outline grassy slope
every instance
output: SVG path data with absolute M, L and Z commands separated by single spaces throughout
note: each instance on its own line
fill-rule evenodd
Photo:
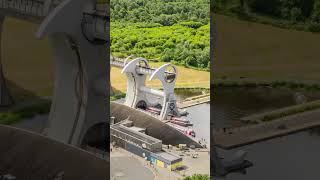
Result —
M 52 91 L 53 81 L 53 67 L 52 53 L 49 44 L 47 40 L 39 40 L 35 38 L 35 34 L 38 28 L 38 25 L 10 18 L 5 20 L 2 44 L 2 59 L 6 76 L 9 80 L 28 91 L 31 91 L 37 95 L 50 95 Z
M 319 50 L 320 34 L 315 34 L 307 32 L 302 32 L 277 28 L 271 26 L 238 20 L 234 18 L 220 15 L 216 15 L 218 31 L 218 36 L 217 49 L 215 50 L 214 69 L 214 77 L 217 78 L 224 76 L 229 77 L 241 77 L 262 78 L 285 79 L 293 79 L 319 81 L 320 74 L 319 67 L 320 52 Z
M 178 66 L 178 77 L 176 85 L 176 87 L 209 87 L 210 85 L 210 72 L 194 70 L 195 69 L 190 69 L 180 66 Z M 116 68 L 112 68 L 111 71 L 111 83 L 114 88 L 123 92 L 127 91 L 126 90 L 126 76 L 120 73 L 121 70 Z M 147 84 L 157 88 L 162 88 L 160 81 L 152 81 Z M 160 65 L 164 63 L 150 63 L 152 67 L 160 67 Z

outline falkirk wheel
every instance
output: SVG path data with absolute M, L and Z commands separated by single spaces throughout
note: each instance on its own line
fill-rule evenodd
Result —
M 127 91 L 124 104 L 122 104 L 115 102 L 111 102 L 111 109 L 110 116 L 115 118 L 113 123 L 118 123 L 121 121 L 128 119 L 133 122 L 134 125 L 138 127 L 145 128 L 148 133 L 146 134 L 161 140 L 165 144 L 177 145 L 182 144 L 193 145 L 198 148 L 204 147 L 194 139 L 186 135 L 175 128 L 164 122 L 171 116 L 182 116 L 184 112 L 180 112 L 176 104 L 176 99 L 174 91 L 177 75 L 177 71 L 176 67 L 170 64 L 165 64 L 157 68 L 150 67 L 147 60 L 140 57 L 130 60 L 130 56 L 124 60 L 123 60 L 112 57 L 110 63 L 113 67 L 121 68 L 122 69 L 121 73 L 127 76 Z M 147 86 L 146 82 L 147 78 L 149 81 L 158 80 L 162 83 L 162 90 L 152 88 Z M 159 115 L 153 115 L 144 111 L 148 107 L 153 107 L 158 105 L 162 107 L 159 110 Z M 159 98 L 155 102 L 151 102 L 147 96 L 148 94 Z
M 106 129 L 108 120 L 109 103 L 107 88 L 109 64 L 107 60 L 109 53 L 109 17 L 106 6 L 100 7 L 95 0 L 66 0 L 62 1 L 44 0 L 10 0 L 0 2 L 0 12 L 3 20 L 6 16 L 11 16 L 36 23 L 41 23 L 36 35 L 37 38 L 48 38 L 54 53 L 55 71 L 55 76 L 54 91 L 48 123 L 44 131 L 46 136 L 64 143 L 80 146 L 86 141 L 85 137 L 92 129 L 100 131 L 99 134 L 107 137 Z M 0 80 L 1 98 L 1 104 L 10 104 L 10 94 L 6 88 L 1 66 Z
M 155 96 L 162 99 L 160 115 L 159 119 L 163 120 L 167 119 L 169 113 L 178 116 L 180 116 L 176 103 L 176 98 L 174 92 L 177 76 L 177 71 L 176 67 L 170 64 L 165 64 L 160 67 L 156 69 L 150 67 L 147 60 L 143 58 L 136 58 L 131 61 L 127 63 L 125 60 L 124 65 L 121 73 L 126 75 L 127 79 L 127 89 L 125 105 L 134 108 L 145 108 L 148 106 L 155 106 L 147 99 L 147 94 Z M 148 80 L 158 80 L 162 83 L 163 91 L 151 88 L 146 86 L 146 79 L 148 74 L 150 76 Z M 167 70 L 167 69 L 171 68 L 171 71 Z

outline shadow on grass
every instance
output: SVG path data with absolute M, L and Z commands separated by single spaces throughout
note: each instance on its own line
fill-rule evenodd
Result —
M 8 87 L 8 88 L 13 99 L 14 103 L 13 105 L 4 107 L 0 107 L 0 124 L 5 124 L 7 125 L 19 122 L 20 121 L 27 118 L 31 118 L 37 115 L 45 114 L 49 114 L 51 104 L 51 100 L 48 98 L 46 98 L 38 96 L 34 93 L 23 88 L 11 81 L 7 81 Z

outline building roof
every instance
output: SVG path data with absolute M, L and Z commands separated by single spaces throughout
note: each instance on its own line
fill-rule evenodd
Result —
M 153 153 L 153 154 L 156 158 L 165 162 L 171 164 L 181 161 L 182 161 L 182 158 L 176 155 L 163 151 L 157 153 Z

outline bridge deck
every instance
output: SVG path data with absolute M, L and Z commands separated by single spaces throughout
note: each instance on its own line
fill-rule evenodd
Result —
M 261 124 L 248 126 L 244 127 L 227 129 L 225 132 L 221 129 L 217 130 L 213 133 L 213 137 L 215 138 L 215 142 L 216 146 L 225 149 L 231 149 L 242 146 L 262 141 L 282 136 L 312 128 L 320 126 L 320 110 L 314 110 L 294 115 Z
M 8 1 L 10 0 L 3 0 L 5 1 L 0 1 L 0 14 L 3 15 L 12 17 L 39 24 L 43 21 L 43 20 L 48 14 L 51 11 L 63 1 L 64 0 L 53 0 L 49 7 L 49 12 L 46 12 L 45 7 L 46 9 L 45 4 L 46 0 L 14 0 Z M 107 16 L 107 4 L 97 4 L 96 7 L 97 11 L 97 15 L 103 16 Z
M 112 57 L 110 57 L 110 62 L 111 66 L 118 68 L 123 68 L 125 67 L 125 63 L 123 59 Z M 149 68 L 137 65 L 137 73 L 141 74 L 145 74 L 149 75 L 153 74 L 156 70 L 156 68 L 149 67 Z M 165 73 L 170 77 L 173 75 L 175 75 L 175 73 L 170 72 L 166 71 Z

